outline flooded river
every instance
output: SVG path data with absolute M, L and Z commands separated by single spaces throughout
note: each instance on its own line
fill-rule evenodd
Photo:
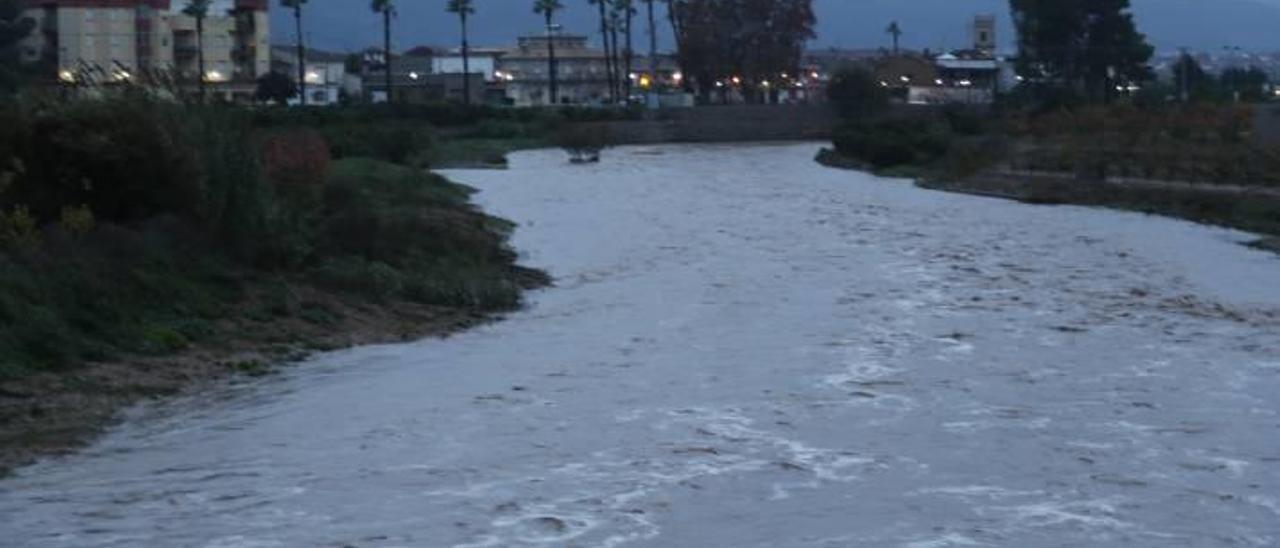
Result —
M 529 308 L 503 321 L 453 338 L 329 353 L 278 376 L 145 408 L 81 455 L 40 463 L 0 483 L 0 545 L 11 547 L 159 546 L 164 547 L 568 547 L 1278 546 L 1280 538 L 1280 258 L 1240 246 L 1245 234 L 1135 214 L 1068 207 L 1041 207 L 919 190 L 906 183 L 817 166 L 812 145 L 620 148 L 598 166 L 570 167 L 558 150 L 516 154 L 510 171 L 455 171 L 448 176 L 481 189 L 485 208 L 521 223 L 514 241 L 530 263 L 554 274 L 558 287 L 531 295 Z

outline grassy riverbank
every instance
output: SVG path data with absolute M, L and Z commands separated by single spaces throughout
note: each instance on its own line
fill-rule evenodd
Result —
M 1235 228 L 1273 236 L 1280 235 L 1280 153 L 1252 141 L 1251 114 L 1247 108 L 1211 106 L 1146 109 L 1127 107 L 1083 107 L 1077 110 L 1047 113 L 980 114 L 955 108 L 903 111 L 850 123 L 837 132 L 833 147 L 820 152 L 816 160 L 831 167 L 872 171 L 882 175 L 912 178 L 925 188 L 1006 198 L 1030 203 L 1088 205 L 1144 212 Z M 1263 249 L 1274 247 L 1274 238 L 1258 245 Z
M 448 131 L 421 118 L 382 114 L 253 112 L 227 107 L 185 106 L 127 94 L 107 99 L 67 102 L 27 99 L 0 109 L 0 325 L 0 471 L 38 455 L 72 449 L 105 425 L 123 405 L 227 375 L 257 375 L 316 350 L 450 333 L 519 307 L 523 290 L 547 284 L 545 274 L 520 267 L 506 241 L 514 225 L 479 211 L 469 201 L 473 191 L 421 169 L 433 165 L 470 165 L 474 158 L 492 159 L 509 149 L 540 143 L 549 124 L 536 120 L 510 123 L 526 135 L 498 135 L 475 120 L 459 122 Z

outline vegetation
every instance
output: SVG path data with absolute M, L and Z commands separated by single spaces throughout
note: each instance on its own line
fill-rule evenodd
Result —
M 126 91 L 122 96 L 69 102 L 28 98 L 0 109 L 0 321 L 15 327 L 0 333 L 0 379 L 71 370 L 81 363 L 139 354 L 165 354 L 229 334 L 226 326 L 261 313 L 244 304 L 254 295 L 283 295 L 276 302 L 307 287 L 366 301 L 401 301 L 476 311 L 504 310 L 518 305 L 521 288 L 546 280 L 514 266 L 515 255 L 505 244 L 511 224 L 479 213 L 469 202 L 470 190 L 428 173 L 372 156 L 390 156 L 381 146 L 329 141 L 352 132 L 343 115 L 265 111 L 256 113 L 225 107 L 174 104 Z M 269 307 L 267 314 L 302 314 L 322 320 L 326 313 L 287 302 Z M 403 128 L 378 130 L 370 125 L 363 135 L 374 142 Z
M 282 106 L 286 105 L 289 99 L 296 97 L 303 93 L 293 79 L 279 72 L 271 71 L 258 78 L 256 83 L 255 100 L 265 103 L 275 103 Z
M 1026 79 L 1026 85 L 1048 98 L 1060 100 L 1063 95 L 1084 97 L 1093 100 L 1105 100 L 1112 96 L 1114 86 L 1143 82 L 1152 79 L 1147 64 L 1154 51 L 1135 26 L 1129 0 L 1096 0 L 1085 2 L 1068 2 L 1029 0 L 1011 0 L 1010 4 L 1018 36 L 1017 72 Z
M 559 105 L 557 63 L 554 40 L 547 40 L 548 54 L 549 95 L 548 105 Z M 533 10 L 544 17 L 546 28 L 549 33 L 553 26 L 554 14 L 564 8 L 560 0 L 535 0 Z
M 11 92 L 17 87 L 20 76 L 18 43 L 30 33 L 35 27 L 35 22 L 28 18 L 21 17 L 21 7 L 18 0 L 0 0 L 0 94 Z
M 843 119 L 862 119 L 878 114 L 886 110 L 889 104 L 889 94 L 868 69 L 860 67 L 847 67 L 836 71 L 831 77 L 827 90 L 828 99 Z
M 293 10 L 295 25 L 295 50 L 297 59 L 296 66 L 296 93 L 299 98 L 299 103 L 304 106 L 307 104 L 306 89 L 306 60 L 302 19 L 302 9 L 307 0 L 280 0 L 281 6 Z M 259 84 L 259 96 L 263 87 L 260 79 Z M 284 105 L 284 100 L 279 102 Z M 271 98 L 279 97 L 275 95 Z M 286 99 L 293 96 L 289 95 Z
M 459 17 L 461 40 L 461 51 L 463 63 L 464 86 L 463 95 L 463 103 L 467 105 L 471 104 L 471 88 L 468 35 L 468 17 L 475 12 L 472 0 L 450 0 L 446 6 L 447 11 L 455 14 Z
M 606 126 L 598 124 L 581 124 L 563 127 L 559 132 L 555 142 L 569 154 L 573 163 L 586 163 L 599 161 L 600 153 L 611 144 L 611 137 Z
M 383 57 L 384 83 L 387 96 L 386 103 L 394 103 L 393 82 L 393 61 L 391 47 L 391 22 L 395 12 L 395 5 L 394 0 L 371 0 L 370 7 L 372 11 L 381 15 L 383 27 L 383 48 L 382 53 Z
M 718 81 L 738 77 L 749 100 L 759 101 L 769 89 L 767 82 L 776 82 L 782 73 L 795 73 L 806 41 L 814 37 L 815 17 L 811 0 L 672 0 L 669 4 L 681 68 L 703 98 L 708 97 Z M 742 21 L 754 21 L 760 24 L 744 25 Z
M 207 73 L 205 68 L 204 23 L 210 8 L 211 0 L 187 0 L 182 13 L 195 19 L 196 27 L 196 41 L 197 69 L 196 79 L 198 83 L 199 96 L 202 101 L 207 97 L 206 92 Z

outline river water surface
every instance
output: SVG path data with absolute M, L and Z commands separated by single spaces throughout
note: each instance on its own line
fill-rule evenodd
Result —
M 0 545 L 20 547 L 566 546 L 615 547 L 1278 546 L 1280 537 L 1280 258 L 1237 245 L 1247 235 L 1144 215 L 1069 207 L 1038 207 L 916 189 L 906 183 L 816 166 L 811 145 L 620 148 L 598 166 L 570 167 L 558 150 L 515 154 L 510 171 L 454 171 L 448 176 L 478 188 L 485 208 L 521 223 L 514 241 L 529 263 L 553 273 L 558 286 L 531 296 L 530 307 L 507 320 L 450 338 L 324 354 L 276 377 L 144 408 L 83 454 L 37 464 L 0 483 Z

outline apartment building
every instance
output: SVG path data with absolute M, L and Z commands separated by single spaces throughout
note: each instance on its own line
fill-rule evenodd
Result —
M 183 14 L 186 0 L 24 0 L 24 14 L 37 22 L 36 30 L 22 43 L 21 51 L 25 61 L 43 64 L 56 72 L 59 79 L 68 83 L 107 83 L 164 75 L 188 89 L 195 87 L 202 76 L 211 94 L 233 100 L 251 98 L 255 79 L 270 70 L 268 0 L 214 0 L 203 23 L 204 75 L 198 74 L 200 48 L 195 17 Z

